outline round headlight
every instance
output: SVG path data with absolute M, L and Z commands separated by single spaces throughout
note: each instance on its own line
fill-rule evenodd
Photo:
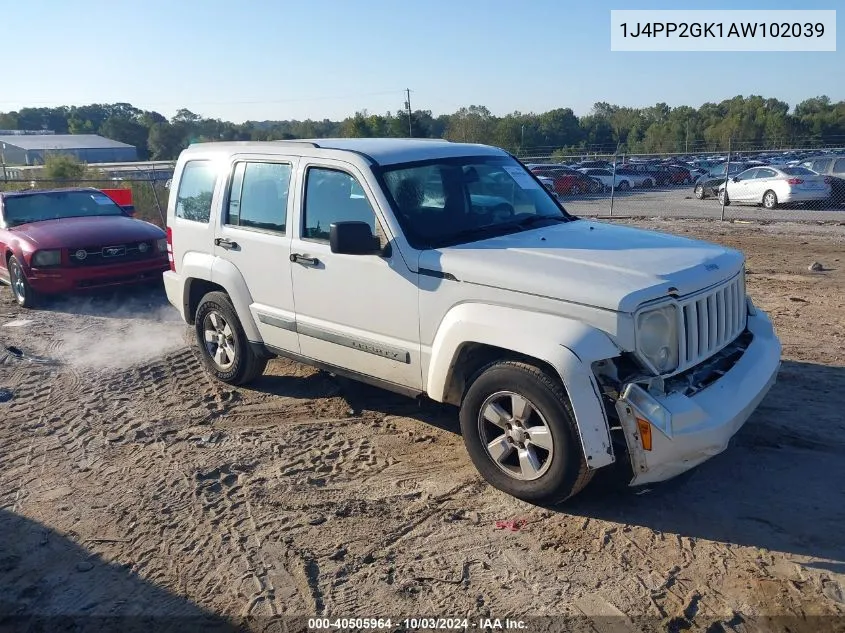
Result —
M 79 249 L 74 254 L 75 258 L 79 260 L 83 260 L 87 258 L 87 251 L 83 249 Z
M 654 311 L 644 316 L 640 323 L 640 343 L 641 351 L 650 358 L 658 358 L 661 351 L 665 348 L 668 354 L 669 350 L 665 347 L 667 330 L 671 327 L 666 314 L 661 311 Z
M 141 242 L 138 247 L 140 252 L 142 253 L 146 253 L 149 249 L 149 245 L 145 242 Z
M 678 348 L 676 314 L 675 307 L 655 309 L 641 314 L 638 320 L 637 340 L 639 353 L 653 365 L 654 369 L 661 373 L 674 370 L 678 365 Z

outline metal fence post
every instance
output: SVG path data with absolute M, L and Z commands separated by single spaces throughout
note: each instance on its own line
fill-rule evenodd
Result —
M 614 154 L 613 158 L 612 181 L 611 186 L 610 209 L 609 214 L 612 218 L 613 213 L 615 190 L 615 180 L 617 164 L 617 158 L 619 146 L 617 144 L 617 148 Z
M 724 195 L 721 201 L 721 212 L 720 221 L 724 221 L 725 217 L 725 200 L 727 200 L 727 185 L 729 178 L 729 173 L 731 161 L 731 144 L 732 139 L 729 137 L 728 149 L 728 153 L 725 178 L 724 187 Z

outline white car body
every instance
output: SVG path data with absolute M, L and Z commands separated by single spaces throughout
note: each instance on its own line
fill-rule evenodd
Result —
M 612 187 L 618 187 L 620 182 L 626 179 L 622 176 L 617 175 L 614 177 L 613 173 L 610 169 L 590 168 L 581 168 L 576 170 L 600 182 L 605 189 L 608 189 Z
M 727 188 L 728 200 L 732 203 L 744 203 L 763 204 L 770 208 L 782 204 L 826 200 L 831 196 L 831 186 L 827 178 L 803 167 L 794 167 L 767 165 L 749 168 L 731 178 L 718 189 L 720 193 Z M 775 196 L 773 206 L 770 201 L 772 192 Z
M 744 255 L 731 249 L 681 237 L 579 219 L 441 247 L 414 247 L 378 172 L 428 160 L 476 156 L 509 162 L 509 154 L 493 147 L 434 141 L 394 139 L 322 139 L 313 141 L 201 143 L 182 152 L 176 165 L 167 218 L 171 270 L 163 274 L 168 299 L 190 324 L 205 293 L 224 293 L 232 302 L 250 349 L 262 354 L 285 356 L 412 396 L 461 405 L 474 353 L 506 358 L 513 355 L 550 370 L 563 386 L 574 413 L 580 452 L 590 472 L 608 466 L 628 453 L 632 464 L 631 486 L 663 480 L 689 469 L 724 450 L 775 381 L 782 351 L 769 318 L 746 298 Z M 341 254 L 326 240 L 310 237 L 305 228 L 306 191 L 311 170 L 337 171 L 353 178 L 369 203 L 389 248 L 378 254 Z M 244 228 L 227 223 L 231 184 L 243 162 L 284 164 L 289 171 L 283 231 Z M 514 159 L 508 168 L 515 186 L 535 196 L 544 190 Z M 204 211 L 192 219 L 186 214 L 187 200 L 202 200 Z M 666 343 L 655 359 L 645 348 L 656 340 Z M 207 192 L 197 184 L 201 172 L 207 179 Z M 674 353 L 674 367 L 663 362 Z

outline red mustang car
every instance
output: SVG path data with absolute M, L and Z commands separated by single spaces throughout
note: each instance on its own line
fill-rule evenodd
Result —
M 91 188 L 35 190 L 0 193 L 0 280 L 10 284 L 17 303 L 23 307 L 33 307 L 40 295 L 62 293 L 157 280 L 168 267 L 166 233 L 155 225 L 133 218 L 129 212 L 100 190 Z

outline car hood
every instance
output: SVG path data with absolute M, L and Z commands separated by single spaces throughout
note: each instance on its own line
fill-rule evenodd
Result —
M 742 269 L 744 258 L 740 252 L 713 244 L 663 233 L 584 220 L 579 220 L 466 244 L 424 251 L 418 260 L 421 268 L 452 275 L 460 281 L 535 295 L 621 312 L 633 312 L 641 303 L 668 296 L 671 292 L 684 296 L 732 277 Z
M 17 226 L 12 229 L 15 234 L 28 240 L 37 249 L 61 248 L 68 249 L 115 245 L 126 242 L 159 239 L 165 237 L 164 231 L 155 225 L 125 216 L 94 216 L 41 221 Z

